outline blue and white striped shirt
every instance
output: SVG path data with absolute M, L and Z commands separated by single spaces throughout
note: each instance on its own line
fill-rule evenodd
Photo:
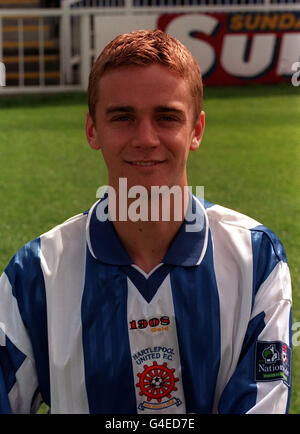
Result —
M 52 413 L 281 413 L 288 412 L 291 376 L 291 281 L 284 250 L 276 235 L 253 219 L 226 208 L 208 202 L 196 208 L 204 217 L 201 232 L 187 232 L 184 223 L 174 239 L 163 261 L 148 274 L 134 264 L 123 247 L 110 221 L 100 222 L 97 218 L 98 201 L 88 212 L 75 216 L 22 247 L 13 258 L 0 278 L 0 413 L 27 413 L 34 411 L 40 398 L 49 405 Z

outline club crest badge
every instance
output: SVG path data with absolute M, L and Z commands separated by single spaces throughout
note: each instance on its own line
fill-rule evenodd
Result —
M 152 366 L 144 365 L 143 367 L 143 371 L 137 374 L 140 381 L 135 385 L 140 389 L 139 396 L 145 396 L 146 400 L 139 404 L 139 410 L 151 409 L 156 410 L 167 408 L 174 405 L 178 406 L 182 404 L 181 400 L 173 396 L 172 393 L 177 391 L 176 383 L 180 380 L 175 375 L 175 369 L 169 368 L 166 362 L 160 365 L 154 361 Z

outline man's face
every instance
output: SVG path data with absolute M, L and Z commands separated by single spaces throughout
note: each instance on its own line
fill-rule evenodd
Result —
M 187 81 L 160 65 L 149 66 L 133 66 L 123 67 L 106 72 L 100 80 L 98 90 L 99 94 L 94 125 L 89 113 L 87 116 L 86 131 L 88 142 L 92 148 L 101 150 L 108 169 L 109 184 L 117 189 L 120 177 L 127 178 L 128 189 L 134 185 L 140 185 L 145 187 L 166 185 L 170 187 L 174 185 L 187 186 L 186 165 L 189 151 L 198 149 L 204 127 L 204 112 L 195 123 L 194 114 L 194 103 Z

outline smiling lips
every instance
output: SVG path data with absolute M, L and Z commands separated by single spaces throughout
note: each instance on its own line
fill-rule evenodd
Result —
M 146 161 L 140 160 L 142 161 L 127 161 L 130 165 L 142 167 L 149 167 L 161 164 L 165 162 L 166 160 L 159 161 L 153 160 Z

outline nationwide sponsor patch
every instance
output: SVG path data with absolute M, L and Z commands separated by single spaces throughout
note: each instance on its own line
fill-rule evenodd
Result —
M 256 343 L 255 368 L 255 379 L 257 382 L 264 381 L 269 381 L 282 380 L 289 387 L 291 383 L 290 367 L 291 365 L 291 350 L 288 345 L 280 341 L 259 341 Z

